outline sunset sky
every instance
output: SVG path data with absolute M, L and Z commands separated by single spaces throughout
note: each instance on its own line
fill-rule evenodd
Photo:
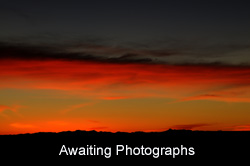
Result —
M 239 131 L 250 130 L 250 3 L 246 1 L 232 0 L 158 0 L 141 0 L 121 1 L 109 0 L 103 1 L 91 0 L 87 1 L 45 0 L 41 1 L 21 0 L 3 0 L 0 4 L 0 134 L 11 134 L 41 132 L 56 132 L 70 130 L 125 131 L 129 132 L 138 131 L 162 131 L 170 129 L 209 130 L 222 130 Z

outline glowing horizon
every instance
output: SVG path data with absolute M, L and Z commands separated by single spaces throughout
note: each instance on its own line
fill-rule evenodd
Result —
M 239 104 L 249 106 L 250 98 L 250 94 L 246 93 L 249 89 L 250 79 L 246 79 L 245 75 L 250 74 L 250 68 L 246 67 L 222 66 L 214 66 L 146 64 L 124 64 L 104 63 L 88 61 L 48 60 L 34 60 L 2 59 L 0 63 L 1 90 L 1 101 L 8 104 L 0 106 L 2 133 L 16 134 L 27 132 L 57 132 L 67 130 L 72 130 L 123 131 L 131 132 L 134 131 L 162 131 L 169 128 L 176 129 L 207 130 L 249 130 L 247 107 L 244 109 L 232 112 L 232 108 L 239 108 Z M 216 121 L 216 115 L 220 117 Z M 235 116 L 239 116 L 236 121 Z M 15 97 L 10 95 L 15 94 Z

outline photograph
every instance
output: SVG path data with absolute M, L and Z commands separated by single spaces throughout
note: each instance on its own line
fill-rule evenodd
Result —
M 250 138 L 250 1 L 242 0 L 36 0 L 0 0 L 0 152 L 1 158 L 8 160 L 12 159 L 26 162 L 33 159 L 38 162 L 47 161 L 65 162 L 82 164 L 86 162 L 102 164 L 109 162 L 120 164 L 127 160 L 131 165 L 134 161 L 171 164 L 215 163 L 219 161 L 230 163 L 234 161 L 241 165 L 249 158 Z

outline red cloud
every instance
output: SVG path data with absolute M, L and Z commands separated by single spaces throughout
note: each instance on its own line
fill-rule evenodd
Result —
M 211 95 L 198 95 L 200 96 L 196 96 L 185 98 L 178 101 L 185 101 L 200 100 L 215 100 L 219 101 L 234 102 L 250 102 L 250 98 L 248 97 L 241 97 L 231 96 L 227 96 Z
M 249 93 L 241 95 L 242 89 L 233 91 L 239 95 L 228 94 L 230 89 L 237 87 L 245 87 L 244 91 L 249 88 L 250 82 L 250 67 L 209 66 L 177 66 L 153 64 L 119 64 L 83 61 L 49 60 L 44 61 L 34 60 L 25 61 L 23 60 L 0 60 L 0 88 L 41 89 L 56 89 L 68 91 L 83 91 L 86 96 L 102 99 L 111 100 L 116 99 L 140 97 L 167 97 L 188 100 L 197 100 L 206 99 L 226 101 L 249 102 L 250 97 Z M 201 91 L 206 95 L 198 95 L 193 97 L 185 98 L 188 94 L 194 94 Z M 215 92 L 213 89 L 217 89 Z
M 235 128 L 232 130 L 237 131 L 250 131 L 250 124 L 245 124 L 247 125 L 240 125 L 232 127 Z

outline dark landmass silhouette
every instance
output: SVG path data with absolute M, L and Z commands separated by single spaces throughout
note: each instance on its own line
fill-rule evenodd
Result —
M 248 160 L 250 153 L 250 131 L 202 131 L 180 130 L 170 130 L 172 129 L 162 132 L 131 132 L 133 133 L 119 132 L 114 133 L 108 132 L 84 131 L 79 130 L 73 131 L 66 131 L 57 133 L 44 132 L 30 134 L 8 135 L 0 135 L 1 159 L 16 159 L 26 161 L 32 160 L 41 161 L 55 161 L 60 163 L 71 162 L 71 163 L 78 162 L 76 163 L 88 161 L 103 163 L 112 161 L 117 162 L 128 161 L 132 161 L 136 160 L 149 162 L 150 161 L 155 162 L 182 163 L 207 162 L 212 163 L 221 161 L 223 163 L 235 161 L 241 163 Z M 116 155 L 116 145 L 127 145 L 130 147 L 151 147 L 152 149 L 155 147 L 168 147 L 172 148 L 176 147 L 181 148 L 181 146 L 194 148 L 195 154 L 191 155 L 179 154 L 174 157 L 170 155 L 161 155 L 157 158 L 154 158 L 153 155 L 125 155 L 125 152 L 118 155 Z M 107 158 L 103 155 L 66 155 L 66 153 L 59 154 L 64 144 L 66 148 L 71 147 L 77 148 L 90 146 L 101 147 L 110 147 L 112 150 L 112 154 L 110 158 Z

